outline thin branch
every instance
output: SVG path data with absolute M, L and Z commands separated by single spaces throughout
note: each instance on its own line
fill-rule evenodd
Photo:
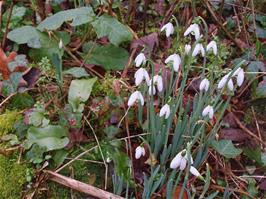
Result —
M 103 190 L 85 183 L 81 182 L 71 178 L 64 176 L 52 171 L 45 170 L 44 172 L 48 174 L 49 174 L 49 179 L 62 185 L 66 186 L 70 188 L 98 198 L 103 199 L 111 199 L 109 198 L 116 199 L 125 199 L 122 197 L 109 192 Z
M 9 14 L 7 20 L 5 31 L 2 43 L 2 49 L 6 48 L 5 47 L 6 40 L 9 29 L 9 25 L 12 15 L 13 8 L 14 6 L 14 2 L 12 2 L 10 8 Z

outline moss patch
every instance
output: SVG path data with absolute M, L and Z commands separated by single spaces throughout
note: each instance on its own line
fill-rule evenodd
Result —
M 17 158 L 11 157 L 6 157 L 2 155 L 0 155 L 0 198 L 9 199 L 20 199 L 23 190 L 23 186 L 26 182 L 26 170 L 27 166 L 24 164 L 17 164 Z
M 21 115 L 20 114 L 19 112 L 15 111 L 6 111 L 5 113 L 0 115 L 0 136 L 4 135 L 12 131 L 13 127 L 15 123 L 15 122 L 19 120 Z

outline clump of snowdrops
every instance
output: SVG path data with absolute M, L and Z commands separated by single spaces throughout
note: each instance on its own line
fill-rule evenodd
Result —
M 178 185 L 182 187 L 178 198 L 182 198 L 185 190 L 191 198 L 197 196 L 204 198 L 210 183 L 210 175 L 207 164 L 203 171 L 199 171 L 200 166 L 204 163 L 208 153 L 208 145 L 210 140 L 214 139 L 221 124 L 221 119 L 235 90 L 243 84 L 244 78 L 244 71 L 240 66 L 244 63 L 240 63 L 231 70 L 220 79 L 215 79 L 215 72 L 204 69 L 209 56 L 218 56 L 219 46 L 215 40 L 213 40 L 206 35 L 202 35 L 201 24 L 207 32 L 207 24 L 201 19 L 187 28 L 183 34 L 183 37 L 188 37 L 190 42 L 186 44 L 178 44 L 183 51 L 182 53 L 175 53 L 170 55 L 164 60 L 167 70 L 171 71 L 170 78 L 162 78 L 163 68 L 155 75 L 154 63 L 143 51 L 136 56 L 135 61 L 136 72 L 134 76 L 135 80 L 136 90 L 129 97 L 127 105 L 129 109 L 137 105 L 138 113 L 138 121 L 147 135 L 140 137 L 141 142 L 134 152 L 138 162 L 142 156 L 149 154 L 151 161 L 149 174 L 144 174 L 143 193 L 142 198 L 151 198 L 152 195 L 166 185 L 166 198 L 172 198 L 172 194 Z M 199 76 L 194 78 L 200 80 L 197 92 L 192 96 L 193 100 L 186 100 L 186 90 L 189 83 L 188 78 L 190 73 L 193 69 L 190 63 L 196 59 L 199 63 L 203 63 Z M 187 187 L 189 177 L 194 177 L 204 183 L 204 188 L 201 193 L 191 192 L 191 187 Z M 179 39 L 177 28 L 170 22 L 161 27 L 161 34 L 165 33 L 166 37 L 174 37 L 176 32 Z M 143 109 L 147 110 L 147 117 L 143 117 Z M 222 100 L 221 95 L 227 95 L 227 100 Z

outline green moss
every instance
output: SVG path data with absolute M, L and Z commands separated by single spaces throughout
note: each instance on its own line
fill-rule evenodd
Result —
M 19 118 L 20 120 L 20 113 L 16 111 L 6 111 L 5 113 L 0 115 L 0 136 L 4 135 L 8 133 L 12 130 L 14 125 L 16 121 L 18 121 Z
M 9 199 L 19 199 L 21 198 L 21 194 L 23 190 L 23 186 L 26 182 L 26 170 L 27 166 L 24 164 L 19 164 L 16 162 L 18 158 L 10 157 L 6 157 L 2 155 L 0 155 L 0 198 Z

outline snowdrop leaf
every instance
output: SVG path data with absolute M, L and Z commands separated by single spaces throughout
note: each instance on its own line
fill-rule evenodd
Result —
M 109 41 L 113 44 L 117 46 L 121 43 L 127 41 L 131 41 L 133 37 L 132 34 L 126 26 L 121 23 L 116 19 L 110 16 L 106 15 L 103 15 L 96 20 L 97 21 L 92 22 L 93 27 L 94 27 L 97 34 L 97 37 L 100 38 L 106 36 L 108 37 Z
M 233 144 L 231 140 L 223 140 L 217 141 L 213 140 L 212 142 L 211 140 L 211 147 L 214 149 L 220 154 L 227 158 L 234 158 L 242 153 L 242 151 L 241 149 L 237 149 Z
M 91 7 L 80 7 L 80 8 L 65 10 L 66 11 L 61 11 L 49 17 L 48 17 L 37 26 L 37 29 L 41 30 L 39 31 L 50 30 L 54 30 L 59 28 L 64 22 L 71 21 L 70 25 L 75 26 L 81 25 L 92 21 L 95 15 Z
M 95 47 L 91 50 L 89 55 L 85 54 L 83 56 L 85 60 L 85 63 L 89 64 L 93 64 L 102 66 L 105 70 L 112 70 L 114 71 L 119 70 L 123 70 L 123 69 L 127 62 L 129 57 L 128 53 L 125 49 L 109 44 L 110 45 L 102 46 L 97 46 Z

